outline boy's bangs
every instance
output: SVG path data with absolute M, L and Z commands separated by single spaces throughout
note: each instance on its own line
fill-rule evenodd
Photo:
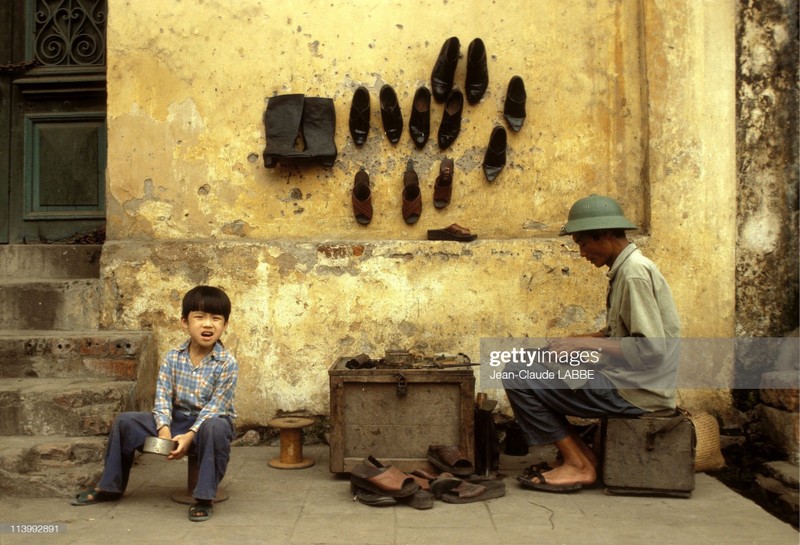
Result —
M 182 317 L 187 318 L 190 312 L 197 311 L 206 312 L 211 314 L 222 315 L 227 322 L 230 315 L 231 309 L 231 303 L 227 295 L 221 289 L 209 286 L 199 286 L 189 291 L 184 297 L 182 308 Z

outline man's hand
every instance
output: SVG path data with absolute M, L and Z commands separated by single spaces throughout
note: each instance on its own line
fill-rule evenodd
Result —
M 187 433 L 173 437 L 172 440 L 177 441 L 178 445 L 167 457 L 168 460 L 178 460 L 182 458 L 187 454 L 195 436 L 195 432 L 190 430 Z
M 158 429 L 158 438 L 170 440 L 172 439 L 170 427 L 165 425 Z

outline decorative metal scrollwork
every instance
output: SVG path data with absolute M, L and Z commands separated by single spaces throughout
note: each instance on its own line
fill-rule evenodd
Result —
M 107 13 L 106 0 L 36 0 L 33 14 L 34 30 L 34 58 L 43 66 L 77 66 L 104 65 L 106 53 L 105 32 Z

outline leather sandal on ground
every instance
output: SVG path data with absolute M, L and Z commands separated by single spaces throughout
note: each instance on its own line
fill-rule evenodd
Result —
M 189 507 L 188 514 L 189 520 L 195 522 L 200 522 L 208 520 L 210 518 L 213 511 L 213 503 L 204 503 L 196 502 Z
M 98 490 L 95 488 L 91 488 L 76 495 L 71 502 L 71 505 L 79 506 L 90 505 L 103 502 L 116 501 L 122 497 L 122 493 L 115 493 Z
M 404 498 L 398 498 L 398 502 L 418 510 L 422 510 L 431 509 L 434 504 L 434 496 L 430 491 L 421 489 L 409 496 Z
M 372 507 L 384 507 L 397 505 L 397 500 L 393 497 L 372 492 L 359 487 L 351 483 L 351 490 L 354 495 L 353 500 Z
M 434 445 L 430 445 L 428 449 L 427 456 L 428 461 L 433 465 L 443 471 L 449 472 L 456 476 L 471 476 L 475 471 L 474 466 L 461 450 L 458 446 Z
M 477 234 L 472 234 L 469 229 L 456 224 L 453 224 L 443 229 L 427 230 L 428 240 L 441 240 L 465 242 L 473 241 L 478 238 Z
M 357 487 L 367 490 L 371 492 L 396 498 L 409 496 L 421 489 L 418 483 L 410 476 L 393 466 L 383 467 L 376 467 L 369 457 L 351 469 L 350 482 Z
M 424 474 L 419 474 L 422 470 L 417 470 L 410 473 L 405 473 L 407 477 L 411 477 L 419 485 L 422 490 L 430 490 L 430 479 Z M 385 466 L 373 456 L 369 454 L 363 461 L 364 464 L 372 466 L 376 468 L 385 468 L 390 466 Z
M 504 496 L 506 492 L 506 487 L 504 482 L 491 480 L 482 481 L 481 484 L 470 483 L 466 481 L 457 479 L 458 483 L 454 483 L 452 479 L 448 479 L 447 485 L 442 487 L 437 491 L 441 493 L 440 499 L 447 503 L 458 504 L 469 503 L 488 500 Z
M 581 483 L 577 483 L 558 485 L 547 483 L 543 474 L 539 471 L 534 471 L 529 475 L 523 475 L 517 476 L 517 481 L 521 484 L 523 488 L 548 492 L 559 493 L 566 493 L 575 492 L 580 490 L 584 487 Z M 534 482 L 533 479 L 538 479 L 540 482 Z

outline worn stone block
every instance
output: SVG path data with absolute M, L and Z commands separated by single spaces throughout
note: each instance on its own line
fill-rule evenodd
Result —
M 796 412 L 792 412 L 779 409 L 761 404 L 759 407 L 760 420 L 764 428 L 766 434 L 774 445 L 785 452 L 788 456 L 790 462 L 797 464 L 800 457 L 800 414 Z
M 761 378 L 760 395 L 762 402 L 777 408 L 797 412 L 800 408 L 800 391 L 798 388 L 798 375 L 796 371 L 772 371 L 763 374 Z

